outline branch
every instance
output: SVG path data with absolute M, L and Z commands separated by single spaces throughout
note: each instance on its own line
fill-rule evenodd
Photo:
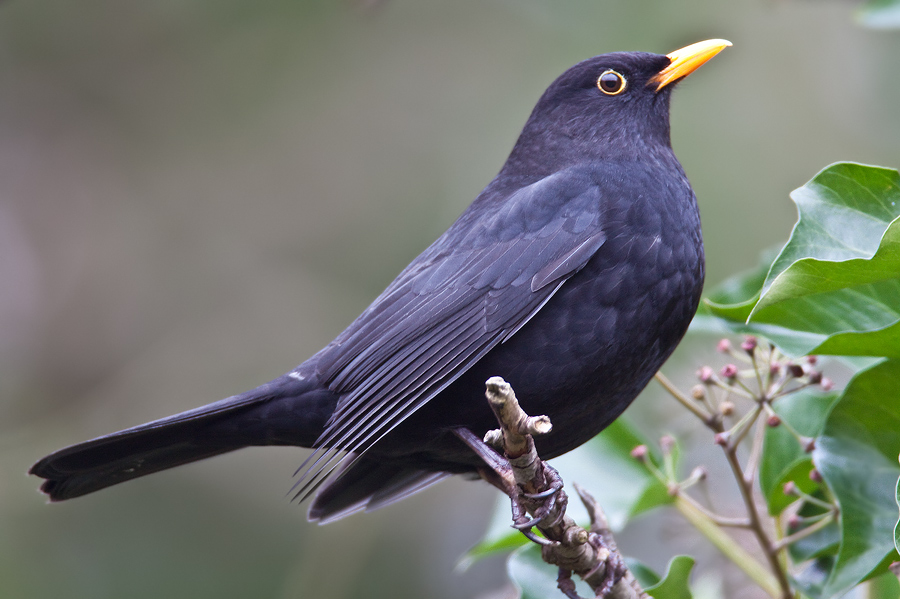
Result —
M 593 497 L 579 488 L 575 487 L 591 518 L 590 532 L 577 525 L 565 512 L 567 497 L 562 489 L 563 482 L 558 473 L 539 458 L 531 435 L 549 432 L 551 428 L 550 420 L 545 416 L 530 417 L 522 410 L 510 385 L 498 376 L 487 380 L 487 398 L 500 424 L 500 431 L 490 431 L 485 438 L 486 443 L 499 444 L 508 459 L 515 485 L 509 492 L 513 505 L 515 527 L 527 532 L 535 525 L 545 538 L 528 536 L 541 544 L 543 560 L 560 568 L 558 583 L 562 592 L 572 599 L 577 597 L 570 573 L 578 574 L 594 591 L 597 597 L 612 599 L 642 599 L 648 597 L 625 566 L 602 510 Z M 519 505 L 533 516 L 532 521 L 516 513 Z

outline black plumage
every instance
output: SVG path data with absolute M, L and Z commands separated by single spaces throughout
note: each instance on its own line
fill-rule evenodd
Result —
M 289 373 L 248 392 L 200 408 L 57 451 L 36 463 L 30 472 L 46 479 L 41 488 L 54 500 L 64 500 L 157 471 L 251 445 L 292 445 L 318 448 L 301 470 L 299 494 L 318 490 L 309 518 L 326 522 L 363 508 L 373 509 L 406 496 L 449 475 L 475 472 L 480 460 L 452 432 L 462 426 L 480 435 L 497 424 L 483 396 L 485 379 L 499 374 L 512 384 L 526 412 L 551 416 L 553 432 L 536 440 L 540 456 L 550 459 L 582 444 L 614 420 L 638 394 L 680 341 L 697 307 L 704 275 L 702 238 L 695 197 L 669 142 L 669 100 L 673 85 L 728 44 L 714 39 L 665 56 L 643 53 L 612 53 L 580 62 L 560 76 L 540 98 L 502 170 L 450 228 L 410 264 L 364 312 L 329 345 Z

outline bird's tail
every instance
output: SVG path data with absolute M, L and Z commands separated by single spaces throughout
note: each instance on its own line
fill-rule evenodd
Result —
M 322 416 L 328 413 L 327 407 L 319 404 L 321 391 L 285 376 L 251 391 L 199 408 L 62 449 L 47 456 L 33 465 L 28 472 L 46 479 L 40 489 L 55 502 L 81 496 L 131 479 L 253 445 L 311 445 L 322 430 Z

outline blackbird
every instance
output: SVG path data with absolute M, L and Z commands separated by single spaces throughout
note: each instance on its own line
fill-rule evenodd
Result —
M 485 380 L 499 374 L 512 385 L 525 412 L 550 416 L 554 431 L 535 440 L 540 457 L 552 458 L 583 444 L 620 416 L 677 346 L 697 309 L 704 276 L 704 255 L 696 197 L 670 145 L 669 108 L 672 87 L 731 43 L 709 39 L 664 56 L 648 53 L 610 53 L 579 62 L 556 79 L 539 99 L 502 169 L 449 229 L 408 265 L 357 319 L 330 344 L 290 372 L 253 390 L 182 413 L 62 449 L 36 462 L 29 472 L 45 479 L 40 489 L 54 501 L 70 499 L 131 479 L 248 446 L 285 445 L 316 448 L 302 467 L 299 495 L 305 497 L 317 490 L 308 518 L 325 522 L 397 501 L 452 474 L 475 474 L 484 463 L 454 432 L 464 428 L 480 436 L 497 424 L 483 393 Z

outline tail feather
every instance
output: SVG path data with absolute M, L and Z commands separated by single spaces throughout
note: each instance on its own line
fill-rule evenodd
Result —
M 55 502 L 78 497 L 129 480 L 252 445 L 304 444 L 312 442 L 321 431 L 323 415 L 316 405 L 317 391 L 312 385 L 303 386 L 289 377 L 281 377 L 254 390 L 192 410 L 65 448 L 48 455 L 33 465 L 28 472 L 46 479 L 40 488 Z M 284 429 L 292 436 L 287 442 L 284 437 Z
M 106 462 L 99 466 L 83 468 L 71 467 L 62 460 L 54 459 L 66 457 L 54 454 L 38 462 L 31 468 L 30 473 L 47 479 L 42 483 L 40 490 L 48 495 L 51 501 L 61 501 L 81 496 L 132 479 L 234 450 L 240 447 L 203 447 L 188 443 L 181 443 L 129 455 L 122 459 Z M 89 448 L 102 451 L 108 448 L 101 446 Z M 121 449 L 113 444 L 111 450 L 117 452 Z M 85 449 L 81 445 L 66 449 Z
M 248 392 L 195 409 L 58 450 L 35 463 L 28 472 L 45 479 L 40 488 L 54 502 L 75 498 L 122 482 L 252 445 L 290 445 L 311 447 L 320 435 L 335 407 L 338 397 L 313 379 L 287 375 Z M 309 518 L 325 524 L 361 510 L 371 511 L 404 498 L 447 477 L 451 473 L 418 469 L 412 466 L 384 461 L 374 457 L 364 456 L 329 479 L 320 489 L 310 508 Z

